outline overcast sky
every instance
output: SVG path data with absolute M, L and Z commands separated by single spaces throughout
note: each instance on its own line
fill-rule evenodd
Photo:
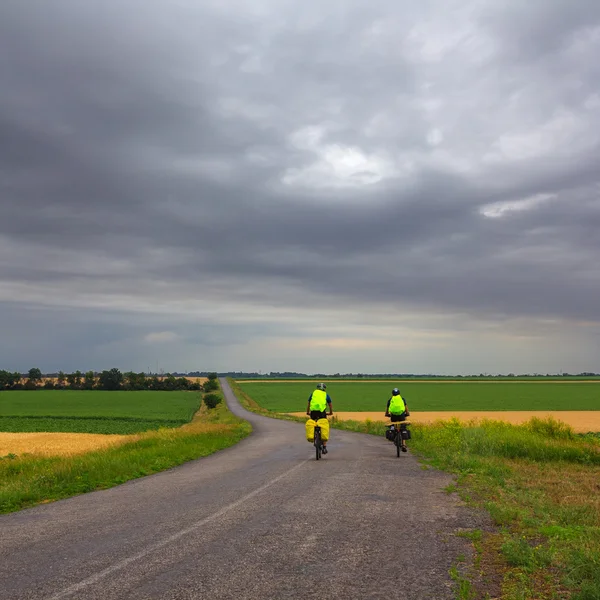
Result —
M 596 0 L 329 0 L 85 0 L 2 0 L 0 7 L 0 370 L 56 369 L 213 370 L 442 373 L 600 371 L 600 2 Z

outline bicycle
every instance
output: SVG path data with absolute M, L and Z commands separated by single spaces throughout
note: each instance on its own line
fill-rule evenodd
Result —
M 321 428 L 319 425 L 315 425 L 314 432 L 314 436 L 313 443 L 315 447 L 316 453 L 316 460 L 319 460 L 321 458 L 323 445 L 322 446 L 321 433 Z
M 408 429 L 410 422 L 398 422 L 388 425 L 385 434 L 387 439 L 394 442 L 395 448 L 396 446 L 397 457 L 399 457 L 401 452 L 407 452 L 406 440 L 411 439 L 411 433 Z M 396 427 L 397 424 L 400 427 Z

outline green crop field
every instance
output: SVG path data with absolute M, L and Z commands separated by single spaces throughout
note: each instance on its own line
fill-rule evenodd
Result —
M 351 411 L 384 411 L 392 389 L 397 385 L 412 411 L 466 411 L 600 410 L 600 383 L 552 382 L 459 382 L 455 380 L 440 382 L 358 382 L 336 381 L 327 383 L 327 392 L 331 395 L 334 412 Z M 276 412 L 305 412 L 307 400 L 314 387 L 314 382 L 252 382 L 238 384 L 250 397 L 266 409 Z
M 138 392 L 102 391 L 38 390 L 0 392 L 0 431 L 11 432 L 58 432 L 109 433 L 126 434 L 158 429 L 162 427 L 177 427 L 189 422 L 200 405 L 201 397 L 199 393 L 182 391 L 168 392 L 142 391 Z

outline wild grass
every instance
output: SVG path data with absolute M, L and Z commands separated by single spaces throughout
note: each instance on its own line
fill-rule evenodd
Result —
M 168 428 L 132 435 L 130 441 L 119 446 L 74 456 L 52 457 L 37 455 L 11 455 L 0 457 L 0 513 L 7 513 L 44 502 L 52 501 L 95 490 L 109 488 L 133 479 L 155 473 L 207 455 L 237 443 L 251 432 L 250 424 L 231 414 L 223 402 L 215 408 L 210 410 L 203 406 L 190 423 L 176 429 Z
M 411 406 L 420 411 L 471 411 L 600 410 L 599 394 L 600 383 L 554 382 L 522 382 L 504 381 L 482 382 L 443 381 L 433 382 L 390 382 L 330 381 L 327 390 L 332 399 L 334 412 L 359 411 L 384 411 L 393 387 L 398 387 Z M 313 381 L 303 382 L 253 382 L 237 384 L 262 407 L 275 412 L 296 412 L 304 409 L 307 400 L 315 385 Z

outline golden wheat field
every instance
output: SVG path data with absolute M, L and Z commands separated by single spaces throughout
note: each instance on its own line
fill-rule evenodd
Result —
M 458 411 L 428 412 L 411 412 L 409 420 L 414 423 L 430 423 L 440 420 L 448 420 L 452 418 L 457 418 L 462 421 L 480 420 L 485 419 L 502 421 L 513 424 L 521 424 L 528 421 L 533 417 L 544 419 L 550 417 L 563 422 L 571 426 L 575 432 L 581 433 L 594 432 L 600 432 L 600 411 Z M 334 415 L 341 420 L 349 420 L 364 421 L 368 419 L 375 421 L 390 421 L 380 412 L 338 412 Z M 304 412 L 291 413 L 292 415 L 302 417 L 306 416 Z
M 66 433 L 30 432 L 24 433 L 0 432 L 0 456 L 11 454 L 21 455 L 27 453 L 49 456 L 79 454 L 123 443 L 135 436 L 74 433 Z

